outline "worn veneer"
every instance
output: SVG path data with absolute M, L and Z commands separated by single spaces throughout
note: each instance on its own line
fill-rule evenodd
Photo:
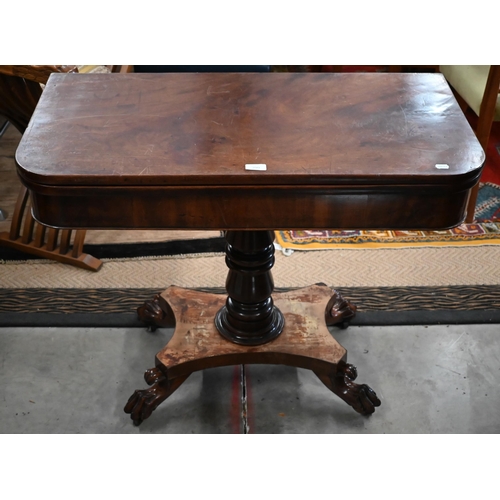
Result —
M 438 74 L 201 74 L 52 74 L 17 152 L 18 172 L 33 196 L 35 216 L 46 224 L 59 227 L 195 229 L 360 228 L 438 229 L 462 223 L 470 190 L 478 181 L 485 156 L 443 76 Z M 246 163 L 266 163 L 267 171 L 246 171 Z M 447 170 L 436 168 L 436 164 L 450 166 Z

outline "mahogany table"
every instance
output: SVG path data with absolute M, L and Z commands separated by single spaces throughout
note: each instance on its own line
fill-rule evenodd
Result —
M 485 156 L 441 74 L 185 74 L 54 74 L 50 78 L 16 154 L 19 175 L 32 194 L 34 216 L 42 223 L 58 228 L 217 229 L 226 233 L 227 297 L 172 286 L 139 308 L 139 316 L 153 328 L 176 324 L 173 338 L 156 356 L 156 366 L 144 375 L 150 387 L 133 393 L 125 408 L 137 426 L 194 371 L 222 365 L 253 363 L 279 363 L 313 370 L 324 384 L 361 414 L 370 414 L 381 403 L 370 386 L 355 383 L 356 368 L 346 362 L 348 353 L 329 333 L 327 325 L 346 326 L 357 308 L 324 284 L 282 293 L 273 293 L 274 229 L 444 229 L 463 222 L 470 189 L 478 182 Z

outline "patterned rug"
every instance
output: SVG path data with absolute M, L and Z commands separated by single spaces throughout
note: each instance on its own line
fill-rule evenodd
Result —
M 358 313 L 352 325 L 500 323 L 500 245 L 431 247 L 367 250 L 334 249 L 327 251 L 295 252 L 290 257 L 277 252 L 273 275 L 276 289 L 303 287 L 322 282 L 337 289 L 358 306 Z M 14 261 L 0 261 L 0 326 L 116 326 L 131 327 L 140 326 L 135 310 L 147 299 L 171 285 L 193 288 L 201 287 L 222 292 L 228 270 L 222 253 L 134 259 L 107 259 L 97 274 L 48 260 Z
M 441 246 L 486 245 L 500 244 L 500 186 L 490 183 L 482 183 L 480 187 L 476 209 L 476 219 L 474 223 L 464 224 L 452 229 L 440 231 L 429 231 L 349 230 L 288 230 L 276 232 L 276 240 L 285 254 L 295 250 L 315 250 L 344 248 L 349 249 L 421 247 L 432 246 Z

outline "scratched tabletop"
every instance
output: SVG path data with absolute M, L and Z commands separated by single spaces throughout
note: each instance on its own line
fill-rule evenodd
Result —
M 469 191 L 478 181 L 484 161 L 484 152 L 468 124 L 442 74 L 386 74 L 185 73 L 179 74 L 52 74 L 15 155 L 21 180 L 30 190 L 35 218 L 46 225 L 63 228 L 158 229 L 384 229 L 445 229 L 463 222 Z
M 21 177 L 41 184 L 160 185 L 305 184 L 378 183 L 446 183 L 448 177 L 474 177 L 484 161 L 484 154 L 441 74 L 376 74 L 196 73 L 176 74 L 52 74 L 16 155 Z M 246 164 L 264 164 L 265 171 L 245 170 Z M 436 164 L 448 164 L 448 170 L 436 169 Z

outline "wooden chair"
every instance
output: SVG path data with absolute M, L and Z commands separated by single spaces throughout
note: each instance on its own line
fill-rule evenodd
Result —
M 28 190 L 22 185 L 18 196 L 9 232 L 0 232 L 0 244 L 31 254 L 76 266 L 88 270 L 97 271 L 103 265 L 101 261 L 88 254 L 83 253 L 83 247 L 86 231 L 82 230 L 75 230 L 73 245 L 71 246 L 72 230 L 60 230 L 53 228 L 48 228 L 36 222 L 32 216 Z M 6 117 L 21 133 L 25 131 L 43 90 L 40 84 L 45 84 L 52 72 L 78 72 L 77 66 L 0 66 L 0 114 Z
M 0 116 L 0 138 L 2 137 L 9 125 L 9 122 L 4 117 Z M 7 213 L 3 210 L 0 207 L 0 221 L 4 221 L 7 217 Z
M 460 66 L 440 66 L 440 70 L 454 91 L 458 101 L 463 110 L 472 109 L 478 117 L 477 127 L 475 133 L 481 145 L 486 152 L 493 121 L 500 121 L 500 66 L 473 66 L 464 65 Z M 468 205 L 466 222 L 472 223 L 473 219 L 479 186 L 479 182 L 472 191 Z

